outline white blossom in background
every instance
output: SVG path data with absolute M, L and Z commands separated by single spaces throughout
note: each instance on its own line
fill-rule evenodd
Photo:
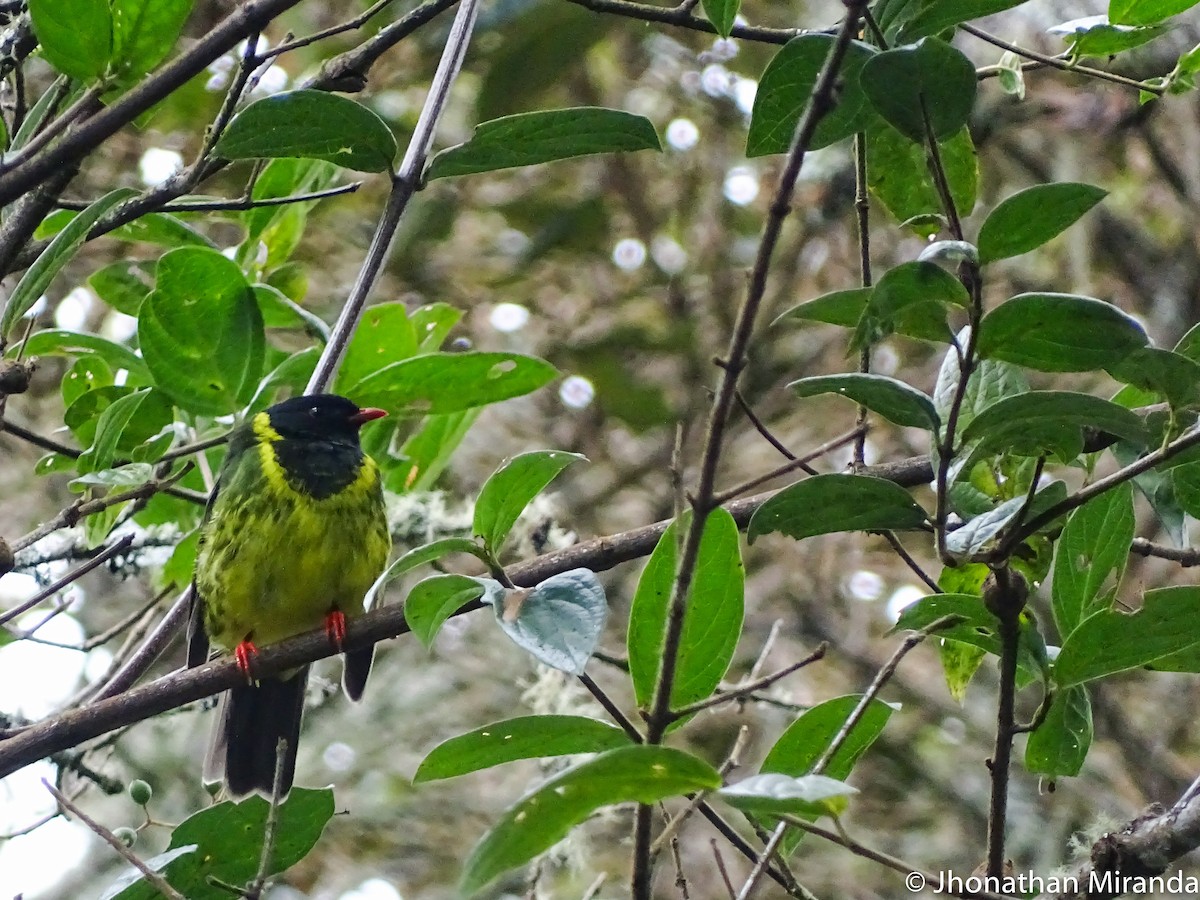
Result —
M 753 202 L 759 194 L 760 184 L 757 173 L 748 166 L 736 166 L 727 173 L 724 183 L 724 197 L 736 205 L 744 206 Z
M 665 273 L 673 275 L 682 272 L 687 264 L 688 258 L 687 253 L 679 243 L 667 235 L 657 235 L 652 241 L 650 253 L 656 265 Z
M 591 381 L 582 376 L 572 375 L 562 381 L 559 391 L 559 397 L 564 406 L 573 409 L 581 409 L 590 405 L 594 398 L 595 389 Z
M 626 271 L 632 271 L 642 266 L 646 260 L 647 252 L 643 242 L 635 238 L 626 238 L 617 242 L 612 253 L 613 262 L 619 268 Z
M 88 288 L 80 286 L 73 289 L 59 302 L 54 311 L 54 322 L 57 327 L 65 330 L 76 331 L 84 330 L 88 314 L 94 306 L 95 298 Z
M 516 332 L 526 325 L 530 317 L 529 309 L 521 305 L 507 302 L 498 304 L 494 307 L 489 317 L 490 324 L 498 331 L 506 333 Z
M 139 161 L 139 174 L 144 185 L 152 187 L 162 184 L 183 168 L 183 158 L 177 151 L 153 147 L 146 150 Z
M 666 139 L 669 146 L 673 149 L 680 151 L 686 151 L 692 149 L 697 143 L 699 139 L 699 129 L 691 120 L 684 118 L 676 118 L 669 123 L 666 130 Z
M 893 622 L 897 621 L 902 613 L 906 608 L 930 593 L 928 589 L 909 584 L 897 589 L 888 599 L 886 612 L 889 621 Z
M 873 601 L 881 598 L 885 587 L 885 582 L 882 576 L 875 572 L 867 570 L 858 570 L 851 574 L 846 583 L 846 590 L 849 596 L 857 600 L 866 601 Z

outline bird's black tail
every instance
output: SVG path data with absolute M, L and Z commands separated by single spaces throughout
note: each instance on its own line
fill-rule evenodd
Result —
M 286 740 L 287 746 L 282 763 L 282 796 L 286 796 L 293 782 L 308 671 L 307 667 L 286 678 L 267 678 L 252 684 L 244 684 L 233 688 L 223 697 L 218 711 L 219 719 L 205 763 L 204 780 L 213 784 L 224 778 L 230 794 L 241 796 L 257 791 L 270 799 L 272 795 L 276 769 L 277 744 L 280 739 Z

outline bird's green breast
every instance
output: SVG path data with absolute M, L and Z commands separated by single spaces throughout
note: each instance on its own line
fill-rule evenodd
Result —
M 222 484 L 203 532 L 195 583 L 205 604 L 207 632 L 214 644 L 229 650 L 247 638 L 262 646 L 319 627 L 334 607 L 350 618 L 362 614 L 364 594 L 385 567 L 390 547 L 377 464 L 355 447 L 351 456 L 306 441 L 303 454 L 258 432 L 258 439 L 233 447 L 220 480 Z M 306 459 L 316 466 L 302 468 Z

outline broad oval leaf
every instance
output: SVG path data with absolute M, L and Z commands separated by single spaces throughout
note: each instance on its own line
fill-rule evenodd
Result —
M 603 588 L 592 571 L 580 568 L 554 575 L 532 588 L 512 590 L 488 590 L 481 599 L 493 607 L 497 623 L 510 639 L 548 666 L 576 675 L 581 674 L 598 643 L 607 614 L 607 603 Z M 497 583 L 489 579 L 475 579 L 486 585 L 499 587 Z
M 910 261 L 892 268 L 883 275 L 873 289 L 852 341 L 852 348 L 861 348 L 878 342 L 894 332 L 929 340 L 949 341 L 951 334 L 947 321 L 947 306 L 966 307 L 970 300 L 964 285 L 952 274 L 935 263 L 927 261 Z
M 856 326 L 868 304 L 873 288 L 863 287 L 832 292 L 802 303 L 781 314 L 774 320 L 773 325 L 792 320 L 813 321 L 849 327 Z
M 787 814 L 815 817 L 825 814 L 837 816 L 845 810 L 849 796 L 858 793 L 857 789 L 839 780 L 819 774 L 794 777 L 776 773 L 765 773 L 749 777 L 719 790 L 716 795 L 733 807 L 749 813 L 778 815 Z
M 981 322 L 978 346 L 980 355 L 1047 372 L 1074 372 L 1116 367 L 1129 355 L 1148 344 L 1148 337 L 1138 322 L 1114 306 L 1099 300 L 1077 295 L 1050 293 L 1027 293 L 1014 296 L 987 314 Z
M 798 539 L 821 534 L 846 531 L 906 530 L 923 527 L 927 519 L 925 512 L 903 488 L 889 481 L 869 476 L 845 474 L 825 474 L 810 477 L 782 490 L 768 500 L 753 514 L 748 529 L 748 539 L 752 542 L 761 535 L 776 532 Z
M 1067 488 L 1063 481 L 1054 481 L 1037 492 L 1030 503 L 1025 496 L 1013 498 L 972 519 L 946 536 L 946 550 L 958 556 L 969 556 L 990 549 L 990 545 L 1021 512 L 1028 503 L 1029 508 L 1022 518 L 1026 522 L 1032 520 L 1041 512 L 1067 499 Z
M 139 314 L 138 332 L 141 351 L 156 384 L 183 408 L 201 415 L 227 415 L 248 402 L 258 385 L 264 358 L 264 332 L 260 310 L 240 268 L 217 251 L 199 248 L 181 248 L 166 253 L 158 262 L 156 289 L 144 300 Z
M 391 581 L 421 565 L 432 562 L 452 553 L 468 553 L 487 563 L 486 553 L 473 541 L 467 538 L 451 537 L 437 540 L 408 551 L 389 565 L 367 592 L 364 603 L 368 609 L 373 608 L 381 593 Z
M 1111 609 L 1102 610 L 1086 618 L 1068 635 L 1054 664 L 1054 679 L 1059 686 L 1064 688 L 1154 663 L 1158 659 L 1189 650 L 1200 644 L 1200 633 L 1195 626 L 1200 610 L 1200 586 L 1178 586 L 1145 591 L 1142 608 L 1130 614 Z
M 740 638 L 744 614 L 744 573 L 736 523 L 725 509 L 716 509 L 706 519 L 699 550 L 696 572 L 687 602 L 671 695 L 671 708 L 680 708 L 710 695 L 724 676 Z M 630 672 L 638 704 L 644 708 L 651 705 L 662 662 L 663 643 L 677 566 L 676 543 L 679 523 L 673 523 L 663 534 L 642 573 L 630 611 L 628 642 Z M 691 521 L 689 514 L 682 520 L 685 528 Z
M 1069 45 L 1067 52 L 1074 58 L 1102 56 L 1113 56 L 1151 41 L 1167 32 L 1167 26 L 1160 24 L 1140 26 L 1111 23 L 1104 14 L 1079 18 L 1051 27 L 1047 31 L 1060 37 Z
M 671 748 L 641 745 L 610 750 L 561 774 L 511 807 L 473 849 L 466 863 L 460 886 L 463 895 L 475 893 L 503 872 L 525 863 L 563 838 L 573 826 L 580 823 L 601 807 L 627 802 L 652 803 L 666 798 L 720 787 L 721 777 L 710 765 L 689 754 Z
M 60 231 L 24 274 L 12 291 L 0 320 L 0 338 L 8 334 L 14 325 L 37 301 L 44 293 L 56 275 L 73 256 L 86 239 L 89 231 L 103 215 L 125 200 L 135 196 L 137 192 L 127 188 L 121 188 L 113 191 L 98 199 L 77 215 Z
M 357 386 L 366 377 L 391 364 L 408 359 L 417 353 L 417 335 L 406 306 L 402 301 L 375 305 L 365 310 L 351 338 L 339 368 L 335 385 L 335 392 L 350 397 L 357 397 Z
M 54 68 L 66 75 L 84 81 L 98 79 L 106 72 L 112 53 L 113 25 L 109 0 L 29 0 L 28 7 L 32 26 L 43 54 Z
M 147 73 L 166 57 L 174 45 L 192 8 L 193 0 L 112 0 L 112 59 L 114 70 L 126 79 L 135 78 Z
M 831 392 L 846 397 L 900 426 L 921 428 L 936 432 L 941 425 L 931 397 L 892 377 L 868 373 L 848 373 L 843 375 L 815 376 L 794 381 L 787 386 L 802 398 Z
M 1005 199 L 988 215 L 980 229 L 978 240 L 980 262 L 984 264 L 1025 253 L 1043 245 L 1066 229 L 1107 196 L 1107 191 L 1090 185 L 1078 183 L 1057 183 L 1035 186 L 1021 191 Z
M 543 386 L 556 376 L 558 370 L 543 360 L 515 353 L 493 352 L 439 353 L 414 357 L 389 365 L 362 378 L 355 387 L 355 401 L 362 405 L 380 406 L 398 415 L 439 415 L 487 405 L 527 394 Z
M 809 773 L 816 762 L 826 751 L 861 701 L 861 695 L 855 694 L 831 699 L 816 705 L 802 713 L 775 742 L 762 763 L 762 771 L 797 776 Z M 844 779 L 849 775 L 858 759 L 880 735 L 896 708 L 874 698 L 824 767 L 823 772 L 835 778 Z
M 1108 19 L 1114 23 L 1136 25 L 1156 24 L 1191 8 L 1197 4 L 1197 0 L 1111 0 L 1108 7 Z
M 566 467 L 574 462 L 587 459 L 581 455 L 562 451 L 544 450 L 524 453 L 507 460 L 487 479 L 476 500 L 473 521 L 473 531 L 493 554 L 497 554 L 513 526 L 527 505 Z
M 913 142 L 923 143 L 927 125 L 933 138 L 940 141 L 950 137 L 967 123 L 975 100 L 977 81 L 974 65 L 961 52 L 935 37 L 925 37 L 915 44 L 899 47 L 879 53 L 867 61 L 861 72 L 862 89 L 873 107 L 885 120 Z
M 1104 601 L 1101 591 L 1111 575 L 1115 575 L 1115 584 L 1119 584 L 1129 557 L 1129 548 L 1135 534 L 1135 524 L 1132 487 L 1127 481 L 1092 499 L 1071 514 L 1055 546 L 1051 597 L 1055 622 L 1061 635 L 1069 635 L 1082 620 Z
M 226 801 L 195 813 L 172 830 L 168 850 L 179 852 L 158 870 L 187 900 L 222 900 L 230 895 L 221 884 L 248 884 L 260 870 L 260 861 L 270 808 L 268 801 L 258 795 L 237 802 Z M 278 832 L 266 874 L 273 875 L 291 867 L 312 849 L 335 810 L 332 788 L 316 790 L 295 786 L 273 816 Z M 162 900 L 159 890 L 140 877 L 132 885 L 112 895 L 113 900 Z M 196 852 L 182 853 L 186 847 L 196 847 Z
M 730 34 L 740 6 L 740 0 L 703 0 L 702 5 L 706 16 L 713 25 L 719 36 L 723 38 L 728 38 Z
M 395 139 L 385 122 L 369 109 L 349 99 L 323 91 L 299 90 L 274 95 L 252 103 L 234 117 L 214 148 L 216 154 L 227 159 L 299 157 L 325 160 L 355 171 L 378 172 L 387 170 L 391 165 L 397 149 Z
M 424 758 L 413 777 L 414 784 L 457 776 L 517 760 L 585 753 L 596 753 L 631 745 L 631 739 L 620 728 L 589 717 L 568 715 L 538 715 L 513 718 L 493 723 L 441 743 Z
M 798 123 L 835 39 L 829 34 L 806 34 L 790 40 L 772 59 L 759 80 L 751 115 L 746 152 L 748 157 L 787 152 Z M 861 129 L 872 113 L 859 84 L 859 74 L 865 62 L 877 52 L 872 46 L 852 40 L 847 48 L 841 72 L 841 85 L 835 106 L 823 116 L 816 128 L 811 145 L 813 149 L 824 147 L 849 137 Z
M 77 357 L 93 355 L 102 359 L 115 373 L 123 369 L 129 374 L 127 385 L 138 385 L 148 383 L 149 373 L 143 360 L 128 347 L 95 335 L 58 329 L 48 329 L 32 334 L 24 344 L 24 350 L 27 356 L 60 356 Z M 6 356 L 14 356 L 20 347 L 19 342 L 8 349 Z
M 1065 461 L 1073 460 L 1084 449 L 1084 429 L 1109 433 L 1134 443 L 1144 443 L 1147 435 L 1142 419 L 1135 413 L 1117 404 L 1091 395 L 1066 391 L 1030 391 L 1023 394 L 1003 398 L 976 415 L 962 435 L 964 442 L 978 444 L 976 451 L 981 453 L 989 450 L 1036 457 L 1050 452 Z
M 456 612 L 484 595 L 485 587 L 477 579 L 457 574 L 444 574 L 431 576 L 417 583 L 409 593 L 404 602 L 405 619 L 412 631 L 427 648 L 431 646 L 442 624 Z
M 943 227 L 941 199 L 929 173 L 924 147 L 909 140 L 881 118 L 873 117 L 866 127 L 868 176 L 868 187 L 893 217 L 922 237 L 929 238 Z M 967 216 L 975 207 L 979 177 L 979 168 L 975 147 L 966 126 L 940 144 L 939 149 L 953 202 L 960 216 Z
M 619 110 L 594 107 L 578 107 L 513 115 L 478 124 L 470 141 L 439 152 L 430 163 L 426 176 L 427 180 L 526 166 L 586 155 L 645 150 L 662 150 L 659 138 L 652 124 L 644 117 Z
M 1119 364 L 1109 370 L 1111 375 L 1118 380 L 1161 396 L 1174 408 L 1194 405 L 1200 397 L 1200 364 L 1180 353 L 1153 347 L 1143 347 L 1134 351 Z
M 900 39 L 906 41 L 937 33 L 957 24 L 997 13 L 1022 4 L 1027 0 L 932 0 L 914 7 L 902 7 L 904 12 L 914 9 L 915 13 L 909 21 L 902 26 L 899 33 Z
M 1050 777 L 1074 776 L 1078 774 L 1092 742 L 1093 728 L 1090 699 L 1083 685 L 1056 691 L 1045 719 L 1029 736 L 1026 744 L 1025 765 L 1029 772 Z

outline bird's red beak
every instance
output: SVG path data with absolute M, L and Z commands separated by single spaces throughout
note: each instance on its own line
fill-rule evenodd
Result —
M 381 418 L 387 415 L 385 410 L 377 408 L 362 408 L 355 414 L 350 417 L 350 421 L 357 426 L 361 426 L 367 422 Z

